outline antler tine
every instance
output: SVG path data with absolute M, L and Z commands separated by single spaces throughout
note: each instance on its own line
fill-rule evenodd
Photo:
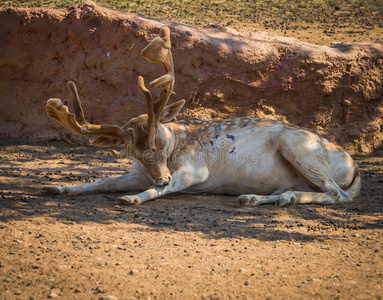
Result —
M 161 65 L 164 67 L 167 74 L 170 73 L 174 74 L 173 71 L 174 71 L 173 66 L 173 62 L 171 54 L 171 50 L 170 31 L 168 27 L 164 25 L 160 30 L 160 36 L 155 38 L 150 42 L 148 46 L 144 48 L 141 52 L 141 56 L 151 63 L 156 63 Z
M 108 138 L 117 139 L 123 141 L 125 136 L 123 129 L 115 125 L 111 125 L 105 124 L 99 125 L 91 124 L 86 121 L 81 104 L 77 90 L 76 85 L 72 81 L 68 81 L 68 88 L 72 96 L 75 114 L 69 112 L 68 107 L 62 103 L 61 99 L 56 98 L 52 98 L 47 101 L 46 109 L 48 116 L 54 119 L 61 124 L 66 128 L 70 130 L 84 135 L 110 137 Z
M 90 124 L 86 121 L 81 104 L 76 85 L 71 81 L 69 81 L 67 85 L 72 97 L 75 115 L 76 120 L 78 121 L 80 125 L 86 125 Z
M 158 129 L 160 117 L 163 110 L 167 103 L 170 96 L 173 92 L 174 82 L 174 68 L 171 50 L 170 31 L 168 27 L 163 26 L 160 31 L 160 36 L 152 40 L 147 47 L 144 48 L 141 52 L 141 56 L 150 62 L 162 65 L 165 70 L 166 74 L 152 81 L 149 85 L 150 88 L 155 88 L 161 85 L 162 86 L 162 90 L 157 102 L 154 103 L 150 93 L 144 84 L 142 77 L 139 78 L 139 84 L 141 92 L 145 95 L 147 106 L 149 124 L 149 145 L 153 151 L 156 149 L 155 144 L 155 136 Z
M 170 96 L 173 92 L 174 82 L 174 68 L 172 55 L 171 50 L 170 31 L 168 27 L 164 26 L 160 29 L 160 37 L 157 37 L 150 42 L 148 46 L 144 48 L 141 52 L 141 56 L 150 62 L 162 65 L 166 72 L 166 74 L 152 81 L 148 86 L 153 89 L 162 84 L 162 91 L 160 96 L 158 100 L 154 105 L 155 115 L 158 119 L 160 115 L 168 100 Z
M 139 83 L 139 87 L 141 91 L 144 95 L 146 100 L 147 111 L 149 123 L 148 125 L 149 133 L 149 145 L 153 152 L 154 151 L 156 150 L 155 143 L 155 134 L 157 131 L 158 127 L 158 123 L 156 122 L 155 111 L 151 94 L 149 90 L 145 87 L 144 80 L 142 76 L 139 76 L 138 81 Z
M 153 119 L 154 117 L 154 110 L 152 96 L 150 92 L 145 86 L 144 80 L 142 76 L 139 76 L 138 81 L 139 87 L 141 91 L 144 95 L 146 100 L 147 111 L 149 119 Z

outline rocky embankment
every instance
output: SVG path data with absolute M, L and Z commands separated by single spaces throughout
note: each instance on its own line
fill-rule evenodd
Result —
M 145 112 L 144 99 L 137 86 L 137 79 L 140 74 L 149 82 L 164 72 L 159 66 L 152 65 L 140 57 L 140 52 L 157 33 L 163 22 L 171 28 L 171 34 L 176 77 L 175 94 L 170 101 L 185 98 L 187 103 L 181 117 L 216 118 L 227 118 L 241 116 L 256 116 L 281 120 L 313 129 L 326 134 L 350 151 L 369 152 L 382 147 L 383 141 L 383 46 L 379 44 L 338 44 L 332 47 L 315 45 L 292 38 L 280 37 L 265 32 L 245 33 L 214 25 L 204 28 L 191 27 L 178 23 L 157 20 L 107 9 L 89 1 L 67 9 L 15 8 L 0 9 L 0 138 L 23 138 L 35 141 L 53 139 L 57 140 L 86 141 L 81 137 L 73 134 L 46 116 L 45 105 L 48 98 L 55 97 L 63 99 L 70 97 L 65 84 L 70 79 L 77 84 L 83 103 L 85 114 L 91 122 L 123 125 L 130 118 Z

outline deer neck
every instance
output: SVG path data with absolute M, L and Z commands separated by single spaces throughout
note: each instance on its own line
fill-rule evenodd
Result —
M 192 150 L 195 146 L 196 140 L 207 134 L 207 129 L 209 125 L 209 121 L 196 121 L 191 122 L 182 120 L 184 121 L 180 121 L 168 123 L 166 125 L 171 132 L 173 137 L 174 142 L 173 151 L 177 150 L 186 151 Z

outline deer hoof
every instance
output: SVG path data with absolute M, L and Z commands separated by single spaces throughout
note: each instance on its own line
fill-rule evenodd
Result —
M 278 199 L 275 203 L 275 205 L 279 207 L 283 207 L 288 205 L 293 204 L 296 199 L 296 195 L 295 197 L 294 192 L 289 191 L 282 194 L 281 195 L 280 199 Z
M 59 187 L 53 186 L 55 187 L 44 187 L 42 190 L 50 194 L 55 195 L 59 195 L 63 193 L 63 190 Z
M 277 200 L 275 203 L 275 206 L 279 207 L 283 207 L 289 205 L 291 202 L 287 199 L 280 199 L 281 200 Z
M 236 206 L 253 205 L 257 205 L 257 199 L 255 195 L 240 195 L 236 200 Z
M 118 200 L 121 204 L 130 205 L 140 205 L 142 202 L 142 200 L 137 197 L 133 196 L 122 196 L 124 197 L 119 197 Z
M 275 202 L 275 205 L 279 207 L 283 207 L 291 204 L 294 202 L 294 197 L 290 195 L 288 195 L 284 196 L 284 197 L 280 199 Z

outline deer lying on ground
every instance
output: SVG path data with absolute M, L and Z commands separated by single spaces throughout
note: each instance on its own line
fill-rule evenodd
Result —
M 357 166 L 351 157 L 336 144 L 313 132 L 278 121 L 255 118 L 240 118 L 225 120 L 184 120 L 172 122 L 185 103 L 184 99 L 169 105 L 166 105 L 174 87 L 174 70 L 171 52 L 170 32 L 167 27 L 162 27 L 159 35 L 140 54 L 149 62 L 162 65 L 167 73 L 149 84 L 151 89 L 161 86 L 162 90 L 157 101 L 153 101 L 152 93 L 145 87 L 143 78 L 139 77 L 139 87 L 146 100 L 147 113 L 132 119 L 124 126 L 90 124 L 85 119 L 76 87 L 72 81 L 68 83 L 74 106 L 74 114 L 58 99 L 49 99 L 47 103 L 47 114 L 68 129 L 84 135 L 98 136 L 91 144 L 99 146 L 124 145 L 124 150 L 119 153 L 114 151 L 115 155 L 133 159 L 131 172 L 121 176 L 100 179 L 92 183 L 75 186 L 65 186 L 45 187 L 44 190 L 52 194 L 76 195 L 99 192 L 116 192 L 143 191 L 135 195 L 128 195 L 117 198 L 121 203 L 137 205 L 170 193 L 209 193 L 238 195 L 237 203 L 247 205 L 275 204 L 281 206 L 292 203 L 301 204 L 311 203 L 328 204 L 351 202 L 360 190 L 361 180 Z

